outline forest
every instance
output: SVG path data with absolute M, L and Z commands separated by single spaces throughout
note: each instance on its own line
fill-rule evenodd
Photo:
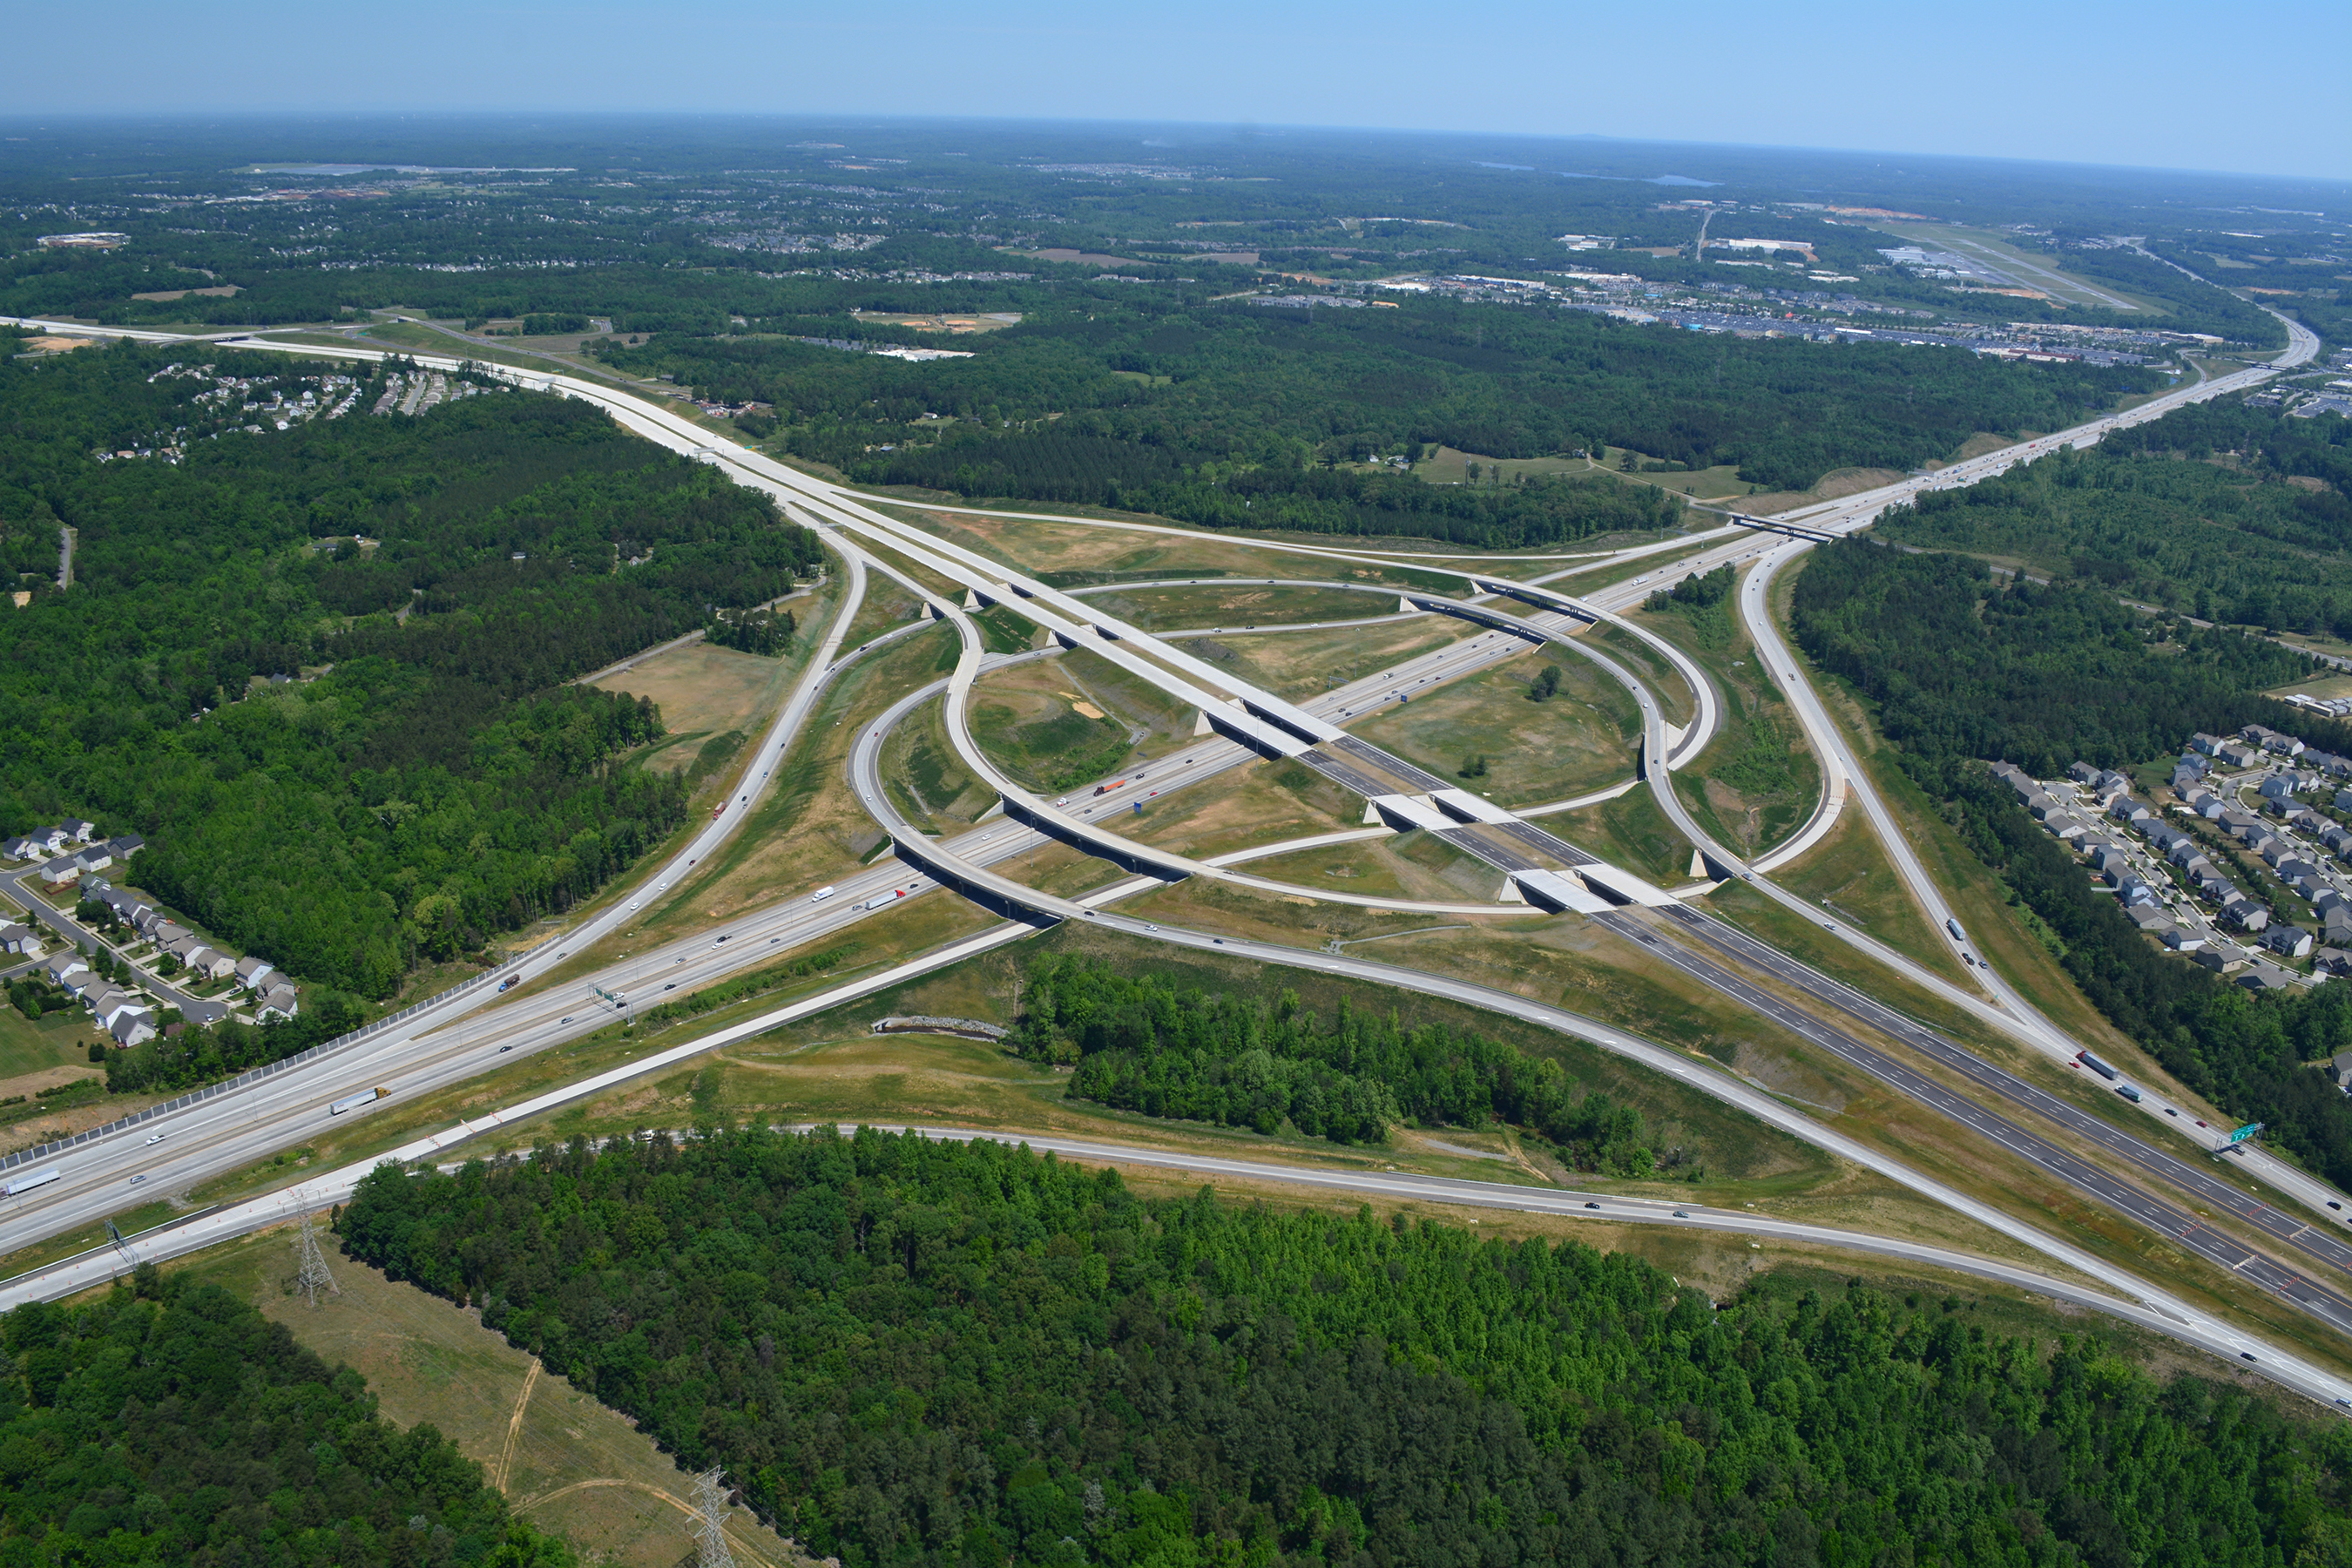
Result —
M 1384 1142 L 1391 1125 L 1518 1126 L 1552 1142 L 1570 1165 L 1615 1175 L 1649 1176 L 1657 1166 L 1638 1112 L 1595 1090 L 1580 1094 L 1556 1061 L 1436 1023 L 1415 1025 L 1352 1008 L 1343 995 L 1335 1019 L 1323 1023 L 1288 989 L 1271 998 L 1208 994 L 1159 975 L 1130 973 L 1083 955 L 1043 955 L 1033 962 L 1007 1046 L 1031 1060 L 1076 1067 L 1066 1094 L 1150 1115 L 1202 1121 L 1272 1133 L 1286 1122 L 1301 1133 L 1341 1143 Z
M 2109 434 L 2095 448 L 2061 452 L 1966 488 L 1927 491 L 1911 507 L 1888 510 L 1876 524 L 1881 536 L 1907 543 L 2024 561 L 2036 574 L 2079 577 L 2127 596 L 2207 620 L 2352 639 L 2352 425 L 2341 419 L 2305 419 L 2219 401 L 2187 407 L 2145 425 Z
M 518 394 L 456 400 L 416 418 L 355 416 L 190 443 L 182 462 L 91 458 L 173 425 L 200 382 L 162 375 L 164 353 L 127 345 L 43 360 L 0 360 L 0 563 L 32 598 L 8 616 L 11 658 L 0 670 L 0 830 L 14 832 L 68 815 L 147 837 L 137 885 L 222 937 L 317 986 L 382 998 L 417 963 L 455 959 L 595 891 L 684 820 L 683 784 L 628 765 L 628 755 L 665 731 L 652 704 L 562 683 L 615 658 L 784 593 L 820 559 L 814 536 L 709 469 L 628 436 L 584 405 Z M 57 588 L 58 530 L 78 529 L 72 588 Z
M 1969 354 L 1875 342 L 1748 342 L 1662 331 L 1580 311 L 1411 300 L 1393 310 L 1289 311 L 1144 299 L 1032 313 L 1017 326 L 968 340 L 973 358 L 918 363 L 812 346 L 754 320 L 748 336 L 657 335 L 637 345 L 600 339 L 604 360 L 637 374 L 669 374 L 709 397 L 772 403 L 795 455 L 836 466 L 860 482 L 913 484 L 979 494 L 1125 505 L 1213 524 L 1236 524 L 1245 488 L 1222 515 L 1205 491 L 1232 489 L 1243 475 L 1287 492 L 1286 471 L 1392 456 L 1434 443 L 1496 457 L 1529 458 L 1620 447 L 1686 470 L 1736 464 L 1742 480 L 1769 489 L 1805 489 L 1828 470 L 1853 466 L 1907 469 L 1952 454 L 1977 431 L 2061 428 L 2159 382 L 2144 370 L 2070 364 L 2011 365 Z M 1407 509 L 1389 499 L 1390 531 L 1447 538 L 1442 504 Z
M 2226 630 L 2194 631 L 2121 605 L 2106 588 L 2083 583 L 2001 584 L 1969 557 L 1911 554 L 1853 540 L 1816 550 L 1796 583 L 1792 616 L 1800 643 L 1816 662 L 1869 699 L 1906 771 L 1938 802 L 1980 858 L 2002 876 L 2011 896 L 2055 932 L 2059 961 L 2100 1011 L 2191 1089 L 2209 1096 L 2338 1185 L 2352 1184 L 2352 1103 L 2305 1064 L 2352 1047 L 2352 988 L 2336 984 L 2251 996 L 2208 970 L 2158 952 L 2065 850 L 2042 832 L 1981 766 L 1983 761 L 2010 760 L 2037 777 L 2053 777 L 2075 759 L 2122 768 L 2177 752 L 2198 730 L 2227 734 L 2252 721 L 2291 731 L 2326 749 L 2352 749 L 2352 730 L 2262 696 L 2261 689 L 2307 674 L 2313 661 L 2274 644 Z
M 781 1531 L 851 1568 L 887 1563 L 1020 1563 L 1346 1564 L 1493 1563 L 1779 1564 L 1968 1562 L 2069 1564 L 2329 1563 L 2352 1550 L 2345 1496 L 2352 1429 L 2291 1419 L 2243 1392 L 2183 1373 L 2159 1384 L 2084 1332 L 2042 1343 L 1989 1334 L 1959 1298 L 1896 1297 L 1862 1287 L 1716 1304 L 1643 1262 L 1571 1243 L 1504 1242 L 1434 1223 L 1135 1196 L 1118 1178 L 995 1143 L 751 1130 L 566 1145 L 449 1173 L 378 1168 L 337 1220 L 347 1253 L 482 1312 L 483 1322 L 641 1424 L 690 1467 L 717 1464 Z
M 215 1285 L 196 1285 L 142 1264 L 131 1285 L 68 1308 L 31 1302 L 0 1319 L 7 1362 L 0 1370 L 0 1565 L 245 1565 L 254 1568 L 569 1568 L 577 1560 L 565 1543 L 513 1517 L 475 1465 L 429 1425 L 404 1431 L 381 1418 L 360 1373 L 329 1367 L 256 1309 Z

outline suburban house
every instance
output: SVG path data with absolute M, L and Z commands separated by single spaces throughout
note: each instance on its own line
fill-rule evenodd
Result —
M 136 897 L 119 889 L 98 882 L 87 887 L 85 895 L 108 908 L 121 921 L 136 928 L 138 916 L 150 907 Z
M 2263 753 L 2257 747 L 2238 742 L 2224 742 L 2217 753 L 2219 760 L 2229 766 L 2242 769 L 2251 767 L 2261 761 Z
M 294 987 L 282 984 L 269 988 L 264 995 L 257 1016 L 265 1018 L 272 1013 L 289 1019 L 297 1016 L 299 1009 L 298 996 Z
M 76 819 L 68 819 L 59 825 L 58 831 L 63 837 L 76 844 L 89 844 L 96 835 L 96 825 L 90 822 Z
M 2218 754 L 2224 743 L 2223 738 L 2203 732 L 2198 732 L 2191 737 L 2189 744 L 2194 751 L 2210 756 Z
M 205 945 L 197 944 L 182 958 L 190 972 L 201 975 L 207 980 L 218 980 L 234 973 L 236 963 L 235 958 Z
M 150 1014 L 141 1010 L 126 1009 L 116 1016 L 112 1023 L 108 1026 L 108 1033 L 119 1047 L 128 1048 L 155 1037 L 157 1032 Z
M 83 868 L 71 857 L 60 856 L 47 862 L 41 867 L 39 874 L 43 880 L 54 888 L 70 885 L 78 881 L 83 873 Z
M 94 989 L 91 994 L 84 999 L 101 1026 L 110 1030 L 125 1011 L 152 1015 L 153 1009 L 150 1004 L 119 988 L 108 986 L 102 989 Z
M 79 952 L 69 950 L 48 960 L 40 969 L 50 984 L 61 986 L 68 985 L 74 975 L 89 973 L 89 966 Z
M 2101 771 L 2085 762 L 2078 761 L 2069 766 L 2066 775 L 2069 780 L 2084 785 L 2093 784 L 2098 777 Z
M 2291 774 L 2274 774 L 2263 780 L 2258 787 L 2258 794 L 2266 800 L 2275 801 L 2290 798 L 2295 793 L 2295 782 Z
M 125 835 L 108 840 L 107 847 L 118 860 L 127 860 L 145 847 L 143 837 L 137 835 Z
M 2203 932 L 2195 927 L 2176 925 L 2162 933 L 2162 940 L 2167 947 L 2177 952 L 2194 953 L 2203 947 L 2205 940 Z
M 0 952 L 26 958 L 37 958 L 46 952 L 46 944 L 33 929 L 26 925 L 12 923 L 0 927 Z
M 2270 917 L 2267 908 L 2257 900 L 2242 896 L 2225 904 L 2221 912 L 2222 920 L 2249 932 L 2260 932 L 2268 925 Z
M 2258 963 L 2252 965 L 2234 983 L 2248 990 L 2257 992 L 2283 990 L 2292 986 L 2294 977 L 2289 972 L 2274 965 Z
M 234 971 L 238 983 L 247 990 L 258 993 L 265 989 L 265 979 L 275 973 L 274 968 L 268 962 L 254 957 L 248 956 L 236 961 Z
M 2305 750 L 2305 744 L 2298 739 L 2259 724 L 2249 724 L 2242 729 L 2240 735 L 2244 742 L 2289 757 L 2296 756 Z
M 2313 934 L 2296 926 L 2283 924 L 2267 930 L 2263 938 L 2263 945 L 2269 950 L 2289 957 L 2300 958 L 2310 953 L 2314 945 Z

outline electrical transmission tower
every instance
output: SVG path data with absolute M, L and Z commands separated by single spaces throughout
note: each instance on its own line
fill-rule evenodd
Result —
M 729 1510 L 729 1490 L 722 1479 L 722 1468 L 715 1468 L 694 1478 L 694 1500 L 699 1518 L 696 1531 L 698 1545 L 697 1568 L 734 1568 L 731 1556 L 724 1539 L 723 1527 Z
M 310 1212 L 306 1210 L 300 1216 L 298 1245 L 299 1263 L 295 1284 L 296 1291 L 306 1296 L 312 1307 L 318 1306 L 319 1293 L 323 1290 L 340 1297 L 340 1291 L 326 1263 L 317 1239 Z

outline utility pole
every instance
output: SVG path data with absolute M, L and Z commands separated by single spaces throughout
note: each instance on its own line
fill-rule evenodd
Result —
M 306 1208 L 300 1216 L 298 1247 L 299 1258 L 295 1287 L 297 1292 L 305 1295 L 314 1310 L 319 1303 L 319 1293 L 323 1290 L 340 1297 L 340 1291 L 325 1261 L 315 1233 L 310 1214 Z
M 732 1559 L 722 1532 L 728 1511 L 728 1490 L 722 1479 L 723 1468 L 716 1467 L 694 1478 L 694 1500 L 698 1517 L 697 1528 L 697 1568 L 733 1568 Z

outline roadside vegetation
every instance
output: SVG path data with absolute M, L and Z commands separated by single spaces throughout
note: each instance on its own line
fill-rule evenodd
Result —
M 2352 750 L 2352 731 L 2263 695 L 2264 689 L 2310 673 L 2308 658 L 2234 631 L 2187 629 L 2122 605 L 2107 589 L 2081 582 L 2000 584 L 1981 563 L 1960 556 L 1909 555 L 1856 540 L 1815 551 L 1795 584 L 1793 623 L 1807 654 L 1864 696 L 1909 776 L 1936 801 L 1978 857 L 2001 875 L 2011 900 L 2033 914 L 2065 970 L 2102 1014 L 2186 1085 L 2244 1121 L 2264 1121 L 2273 1140 L 2337 1185 L 2352 1184 L 2352 1103 L 2306 1064 L 2352 1046 L 2352 990 L 2333 984 L 2252 996 L 2209 971 L 2157 951 L 1980 764 L 2007 759 L 2038 777 L 2053 777 L 2074 759 L 2120 766 L 2176 752 L 2194 731 L 2233 732 L 2246 722 L 2266 722 L 2332 749 Z
M 12 1563 L 235 1563 L 295 1568 L 323 1562 L 357 1565 L 479 1564 L 481 1568 L 569 1568 L 577 1560 L 567 1544 L 511 1516 L 480 1472 L 430 1425 L 404 1430 L 379 1418 L 364 1379 L 348 1368 L 332 1369 L 247 1303 L 220 1289 L 142 1265 L 131 1287 L 70 1308 L 29 1303 L 0 1319 L 8 1361 L 0 1386 L 0 1454 L 7 1504 L 0 1551 Z
M 1984 1334 L 1957 1310 L 1861 1289 L 1717 1306 L 1643 1263 L 1570 1244 L 1484 1244 L 1453 1226 L 1136 1198 L 1120 1178 L 994 1144 L 953 1145 L 877 1133 L 789 1135 L 751 1129 L 680 1143 L 663 1133 L 593 1151 L 583 1142 L 447 1175 L 379 1170 L 337 1221 L 350 1253 L 454 1300 L 478 1300 L 488 1325 L 654 1430 L 688 1465 L 719 1463 L 779 1531 L 853 1567 L 921 1555 L 1124 1563 L 1221 1548 L 1302 1561 L 1506 1549 L 1517 1560 L 1603 1561 L 1602 1542 L 1655 1558 L 1767 1563 L 1832 1538 L 1874 1560 L 2048 1551 L 2098 1563 L 2137 1550 L 2251 1564 L 2347 1550 L 2339 1478 L 2352 1469 L 2346 1429 L 2284 1417 L 2249 1395 L 2184 1374 L 2161 1384 L 2082 1337 L 2048 1347 Z
M 188 379 L 152 378 L 172 356 L 129 345 L 50 362 L 0 359 L 0 563 L 26 577 L 28 604 L 8 613 L 11 656 L 0 676 L 0 827 L 12 832 L 72 814 L 146 836 L 138 884 L 207 929 L 323 990 L 387 996 L 413 966 L 452 959 L 593 894 L 684 820 L 683 783 L 628 765 L 629 754 L 665 730 L 654 705 L 562 682 L 704 623 L 708 606 L 756 605 L 784 592 L 819 559 L 814 534 L 778 521 L 766 500 L 625 433 L 585 405 L 523 395 L 472 396 L 416 417 L 316 419 L 290 430 L 193 442 L 182 461 L 91 458 L 173 420 Z M 56 587 L 60 527 L 78 530 L 72 588 Z

